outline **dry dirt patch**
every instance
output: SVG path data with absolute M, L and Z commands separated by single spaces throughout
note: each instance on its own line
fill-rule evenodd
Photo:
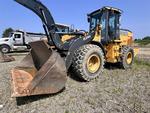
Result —
M 18 55 L 14 54 L 16 61 L 8 63 L 0 63 L 0 113 L 122 113 L 120 112 L 129 113 L 150 113 L 150 73 L 149 66 L 144 65 L 134 64 L 133 68 L 129 70 L 124 70 L 116 68 L 109 67 L 105 68 L 103 75 L 98 79 L 94 81 L 90 82 L 83 82 L 78 79 L 74 79 L 73 77 L 68 77 L 68 80 L 66 84 L 66 89 L 60 93 L 56 95 L 52 95 L 36 96 L 21 98 L 10 98 L 11 93 L 10 88 L 10 70 L 18 64 L 20 60 L 24 57 L 24 54 Z

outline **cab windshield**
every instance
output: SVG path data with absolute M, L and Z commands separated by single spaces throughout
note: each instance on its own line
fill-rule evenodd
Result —
M 12 37 L 14 33 L 10 33 L 9 37 Z
M 94 30 L 96 28 L 97 24 L 100 24 L 100 15 L 99 14 L 97 15 L 91 16 L 90 27 L 90 31 Z
M 106 25 L 106 20 L 105 16 L 106 18 L 106 13 L 96 13 L 98 14 L 94 14 L 91 16 L 90 27 L 90 32 L 92 32 L 97 26 L 98 25 L 102 26 L 101 27 L 101 31 L 102 39 L 105 35 Z

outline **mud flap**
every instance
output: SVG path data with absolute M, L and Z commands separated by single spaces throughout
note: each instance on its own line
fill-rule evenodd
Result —
M 58 93 L 60 91 L 65 87 L 65 85 L 67 78 L 67 73 L 64 60 L 61 57 L 58 53 L 49 48 L 47 44 L 43 41 L 38 41 L 30 44 L 32 49 L 30 53 L 26 56 L 18 66 L 13 69 L 12 70 L 12 97 L 18 97 L 35 95 L 50 94 Z

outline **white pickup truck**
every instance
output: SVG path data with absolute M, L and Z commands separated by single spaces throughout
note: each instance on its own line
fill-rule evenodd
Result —
M 9 37 L 4 38 L 0 38 L 0 46 L 1 50 L 3 53 L 7 53 L 11 51 L 26 50 L 30 48 L 29 43 L 30 42 L 37 41 L 45 38 L 45 35 L 44 34 L 36 33 L 31 33 L 18 30 L 13 32 L 12 32 Z

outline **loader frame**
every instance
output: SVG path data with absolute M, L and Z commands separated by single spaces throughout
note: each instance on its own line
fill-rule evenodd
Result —
M 62 36 L 56 31 L 58 31 L 54 20 L 50 12 L 47 7 L 42 4 L 39 0 L 15 0 L 15 1 L 29 9 L 39 16 L 43 24 L 43 27 L 47 36 L 48 42 L 42 41 L 38 41 L 30 43 L 31 47 L 31 51 L 20 64 L 20 66 L 18 66 L 12 70 L 13 92 L 13 97 L 26 96 L 44 94 L 52 94 L 57 93 L 63 89 L 67 80 L 67 73 L 71 65 L 76 75 L 86 81 L 90 81 L 97 78 L 102 74 L 104 66 L 105 61 L 112 63 L 121 63 L 124 69 L 130 68 L 133 62 L 134 50 L 129 46 L 131 45 L 129 41 L 132 41 L 132 32 L 128 36 L 122 37 L 120 35 L 120 23 L 119 19 L 122 12 L 118 9 L 110 7 L 104 7 L 101 9 L 95 11 L 88 15 L 88 21 L 90 24 L 90 28 L 89 33 L 84 36 L 80 37 L 74 37 L 65 42 L 61 40 Z M 105 28 L 103 30 L 103 24 L 101 24 L 103 20 L 107 22 L 104 23 Z M 93 21 L 95 22 L 92 26 L 92 19 L 96 19 Z M 125 45 L 123 45 L 123 42 L 127 42 Z M 53 49 L 51 43 L 54 47 Z
M 75 50 L 82 46 L 83 45 L 89 43 L 93 40 L 95 32 L 92 32 L 87 36 L 83 38 L 74 38 L 70 41 L 66 43 L 64 43 L 62 42 L 59 34 L 55 32 L 57 31 L 57 30 L 55 22 L 50 12 L 40 1 L 36 0 L 14 0 L 17 2 L 22 5 L 31 10 L 36 14 L 38 15 L 38 16 L 41 20 L 43 24 L 43 27 L 47 36 L 49 45 L 52 40 L 53 44 L 60 53 L 66 53 L 67 50 L 66 60 L 65 58 L 65 60 L 66 68 L 69 69 L 72 63 L 73 53 L 74 55 Z

